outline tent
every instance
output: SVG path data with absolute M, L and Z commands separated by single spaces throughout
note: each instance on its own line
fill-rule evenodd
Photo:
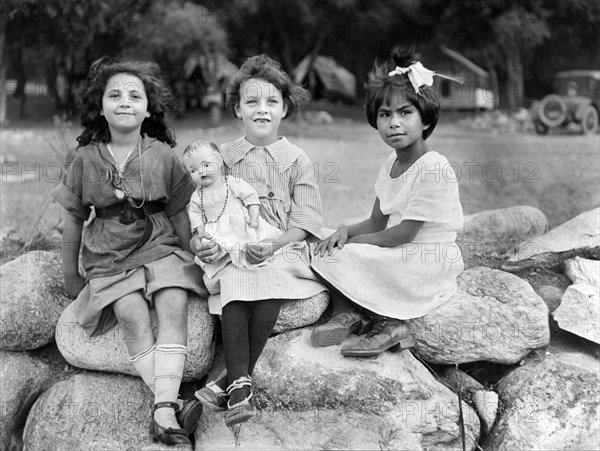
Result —
M 315 97 L 341 98 L 347 100 L 354 100 L 357 98 L 356 77 L 350 72 L 336 62 L 334 58 L 322 55 L 318 55 L 314 61 L 311 70 L 308 68 L 311 57 L 309 54 L 300 62 L 294 71 L 295 82 L 307 84 L 309 88 L 313 93 Z

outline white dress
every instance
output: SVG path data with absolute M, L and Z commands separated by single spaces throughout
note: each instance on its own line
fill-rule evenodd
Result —
M 248 243 L 254 243 L 265 240 L 275 240 L 283 234 L 279 229 L 266 222 L 263 218 L 259 216 L 258 228 L 250 228 L 249 221 L 248 205 L 260 205 L 259 197 L 256 191 L 245 181 L 237 177 L 228 177 L 229 189 L 229 196 L 225 210 L 218 221 L 204 224 L 204 218 L 202 210 L 199 189 L 194 190 L 188 205 L 188 212 L 192 229 L 192 231 L 203 224 L 206 233 L 213 237 L 212 239 L 219 244 L 228 255 L 228 258 L 219 258 L 217 262 L 208 264 L 203 262 L 196 256 L 195 261 L 203 270 L 207 278 L 212 279 L 217 272 L 230 262 L 236 266 L 248 268 L 252 266 L 245 259 L 245 248 Z M 215 206 L 208 204 L 208 195 L 205 204 L 205 208 L 211 208 Z
M 457 291 L 456 277 L 464 268 L 461 252 L 455 242 L 457 230 L 462 229 L 463 215 L 456 176 L 448 160 L 438 152 L 428 151 L 403 174 L 395 179 L 389 176 L 396 157 L 395 151 L 388 156 L 381 168 L 375 186 L 382 213 L 389 216 L 388 228 L 394 226 L 405 220 L 417 220 L 425 222 L 412 242 L 393 248 L 386 248 L 368 244 L 348 244 L 330 256 L 323 257 L 313 256 L 312 268 L 353 302 L 377 314 L 399 319 L 408 319 L 422 316 L 448 301 Z

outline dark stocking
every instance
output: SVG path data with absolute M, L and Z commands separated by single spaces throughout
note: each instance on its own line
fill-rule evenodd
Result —
M 223 346 L 227 371 L 228 385 L 242 376 L 251 375 L 258 359 L 264 348 L 278 317 L 281 301 L 272 299 L 252 302 L 233 301 L 225 305 L 222 312 L 222 332 Z M 235 404 L 245 398 L 250 392 L 249 386 L 231 392 L 230 399 L 231 404 Z
M 253 372 L 254 368 L 276 323 L 281 305 L 281 300 L 270 299 L 254 302 L 251 313 L 249 325 L 249 359 L 248 372 L 250 376 Z
M 249 315 L 249 310 L 252 306 L 252 302 L 232 301 L 224 306 L 222 312 L 222 333 L 223 347 L 225 358 L 225 364 L 227 369 L 228 385 L 240 377 L 248 375 L 249 349 L 248 319 Z M 235 404 L 245 398 L 249 393 L 249 386 L 232 392 L 231 404 Z

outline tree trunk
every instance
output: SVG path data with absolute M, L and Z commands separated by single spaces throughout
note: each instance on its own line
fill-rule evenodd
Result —
M 313 64 L 317 57 L 326 39 L 333 30 L 335 26 L 335 21 L 331 20 L 326 27 L 322 28 L 320 32 L 314 47 L 311 52 L 307 70 L 307 74 L 311 72 Z
M 524 80 L 520 49 L 517 43 L 513 42 L 512 45 L 505 46 L 506 65 L 507 77 L 505 87 L 506 104 L 509 111 L 514 111 L 524 103 Z

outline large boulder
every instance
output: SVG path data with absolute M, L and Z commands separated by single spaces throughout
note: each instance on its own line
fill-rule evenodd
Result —
M 548 224 L 547 219 L 543 212 L 536 208 L 531 206 L 516 206 L 506 208 L 491 210 L 487 210 L 471 215 L 465 216 L 463 229 L 458 233 L 458 239 L 464 241 L 482 242 L 486 243 L 493 242 L 521 241 L 544 234 L 548 228 Z
M 39 348 L 53 341 L 55 332 L 55 326 L 61 313 L 71 301 L 64 295 L 60 253 L 56 252 L 37 251 L 24 254 L 0 267 L 0 349 L 15 351 L 30 350 Z
M 455 394 L 434 379 L 430 372 L 407 351 L 395 354 L 386 352 L 375 359 L 343 358 L 340 353 L 340 345 L 317 349 L 310 344 L 310 329 L 303 329 L 284 333 L 269 340 L 254 372 L 254 397 L 260 415 L 236 430 L 227 429 L 222 414 L 206 412 L 196 432 L 197 449 L 403 449 L 455 449 L 461 446 L 458 400 Z M 479 434 L 480 424 L 476 414 L 466 403 L 462 403 L 465 425 L 467 449 L 473 449 Z
M 18 352 L 0 351 L 1 372 L 0 377 L 1 410 L 0 421 L 0 449 L 5 450 L 22 449 L 22 429 L 25 424 L 29 410 L 39 396 L 53 384 L 72 375 L 75 369 L 68 366 L 53 343 L 43 348 L 35 351 Z
M 450 301 L 424 316 L 408 321 L 409 327 L 416 340 L 415 352 L 428 363 L 447 364 L 486 361 L 507 364 L 517 363 L 532 350 L 549 345 L 550 339 L 547 306 L 527 282 L 512 274 L 503 271 L 480 267 L 465 271 L 458 276 L 458 292 Z
M 578 258 L 566 262 L 566 274 L 573 280 L 574 284 L 568 287 L 563 296 L 559 307 L 554 311 L 553 316 L 560 328 L 591 341 L 600 344 L 600 298 L 599 294 L 600 262 Z
M 504 409 L 494 428 L 482 445 L 485 450 L 512 450 L 516 449 L 539 450 L 585 450 L 600 449 L 599 407 L 598 400 L 600 396 L 599 360 L 585 354 L 570 352 L 548 355 L 541 361 L 531 362 L 517 368 L 503 378 L 496 387 Z
M 123 331 L 119 325 L 99 336 L 89 337 L 77 322 L 72 306 L 68 306 L 60 317 L 56 329 L 56 341 L 59 349 L 66 360 L 74 366 L 84 369 L 134 375 L 138 374 L 130 362 L 125 342 L 131 331 Z M 203 378 L 211 367 L 214 353 L 215 339 L 214 316 L 210 315 L 208 311 L 207 302 L 194 294 L 190 294 L 188 301 L 188 357 L 186 361 L 183 377 L 183 381 L 194 381 Z M 151 310 L 151 323 L 156 337 L 158 323 L 155 310 Z
M 282 304 L 276 324 L 273 331 L 275 333 L 279 333 L 313 324 L 319 319 L 326 309 L 329 303 L 329 295 L 328 291 L 322 291 L 314 296 L 304 299 L 287 301 Z
M 508 259 L 501 268 L 508 271 L 517 271 L 524 268 L 533 267 L 542 267 L 551 268 L 566 260 L 577 256 L 595 259 L 600 259 L 600 207 L 581 214 L 539 237 L 524 241 L 507 254 Z
M 148 430 L 151 419 L 152 394 L 139 378 L 97 373 L 81 373 L 54 385 L 37 400 L 31 410 L 24 429 L 23 440 L 26 449 L 31 451 L 70 450 L 92 450 L 101 449 L 120 450 L 141 449 L 150 444 Z

